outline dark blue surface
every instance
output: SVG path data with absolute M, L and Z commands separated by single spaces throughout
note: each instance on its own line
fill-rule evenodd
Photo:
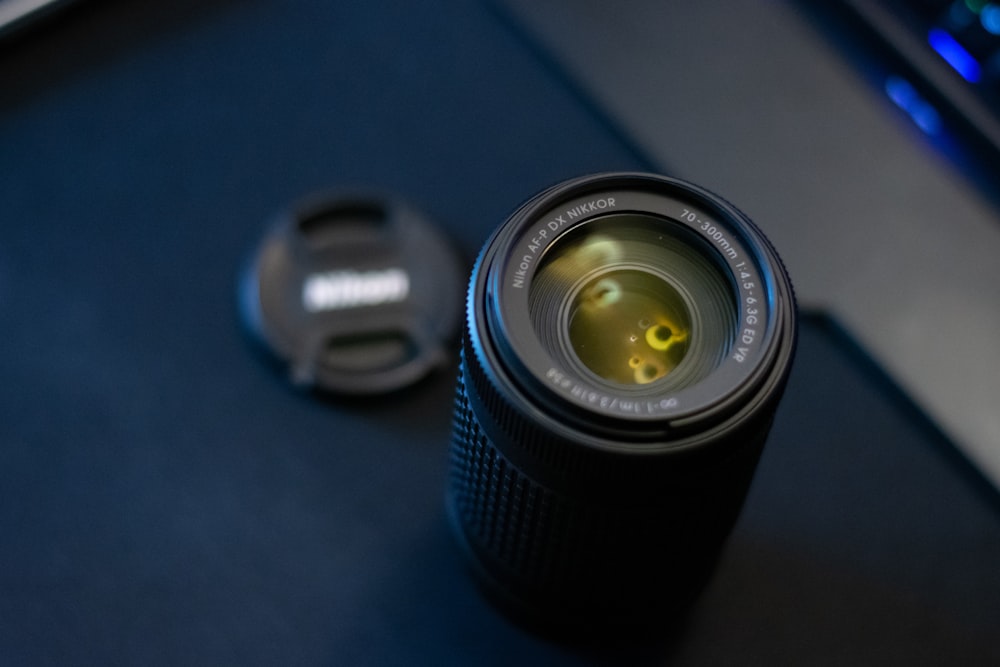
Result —
M 995 499 L 947 455 L 947 447 L 817 319 L 805 325 L 798 365 L 742 519 L 715 580 L 684 626 L 652 646 L 586 648 L 538 638 L 505 621 L 476 592 L 446 529 L 442 503 L 454 368 L 407 392 L 380 400 L 332 402 L 297 393 L 256 358 L 239 329 L 235 293 L 238 270 L 276 210 L 305 193 L 332 186 L 363 185 L 393 190 L 434 216 L 469 258 L 510 209 L 542 187 L 576 174 L 641 166 L 641 161 L 485 8 L 468 2 L 298 3 L 260 0 L 256 2 L 175 3 L 150 10 L 117 1 L 82 6 L 48 31 L 0 50 L 0 516 L 0 662 L 7 664 L 656 664 L 885 664 L 990 664 L 1000 660 L 993 634 L 1000 618 L 1000 516 Z

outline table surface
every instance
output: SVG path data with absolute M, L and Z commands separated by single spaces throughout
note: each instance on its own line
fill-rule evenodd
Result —
M 818 313 L 804 317 L 797 365 L 744 511 L 713 581 L 682 625 L 641 646 L 580 646 L 532 634 L 509 622 L 478 594 L 445 525 L 443 498 L 455 363 L 411 390 L 374 400 L 336 401 L 301 392 L 257 358 L 241 331 L 236 305 L 236 277 L 271 217 L 291 200 L 329 186 L 368 185 L 397 192 L 437 219 L 469 261 L 489 232 L 521 199 L 558 180 L 587 172 L 648 167 L 595 111 L 485 6 L 456 0 L 415 3 L 176 2 L 150 8 L 112 0 L 78 6 L 54 25 L 0 48 L 0 375 L 0 661 L 9 664 L 682 664 L 998 664 L 1000 501 L 832 322 Z

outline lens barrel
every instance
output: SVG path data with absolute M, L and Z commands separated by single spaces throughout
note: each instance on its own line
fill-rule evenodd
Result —
M 690 183 L 652 174 L 612 173 L 582 177 L 556 185 L 528 200 L 494 233 L 477 259 L 470 282 L 455 410 L 447 504 L 454 530 L 488 593 L 523 620 L 563 627 L 652 625 L 685 609 L 705 584 L 742 506 L 791 365 L 796 341 L 795 301 L 789 279 L 773 247 L 748 218 L 724 200 Z

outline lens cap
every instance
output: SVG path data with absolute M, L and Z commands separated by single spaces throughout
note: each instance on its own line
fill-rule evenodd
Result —
M 247 328 L 283 364 L 288 364 L 293 383 L 340 394 L 369 395 L 398 390 L 417 381 L 447 361 L 449 344 L 456 338 L 463 298 L 464 273 L 460 259 L 441 232 L 409 204 L 390 196 L 367 193 L 331 193 L 306 198 L 279 217 L 262 242 L 240 284 L 241 311 Z

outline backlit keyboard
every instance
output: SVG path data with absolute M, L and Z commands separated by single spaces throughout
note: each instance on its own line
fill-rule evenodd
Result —
M 912 116 L 914 121 L 932 135 L 942 127 L 941 115 L 958 116 L 984 145 L 1000 156 L 1000 1 L 974 0 L 841 0 L 838 4 L 849 9 L 897 58 L 900 66 L 885 77 L 886 92 L 894 102 Z

